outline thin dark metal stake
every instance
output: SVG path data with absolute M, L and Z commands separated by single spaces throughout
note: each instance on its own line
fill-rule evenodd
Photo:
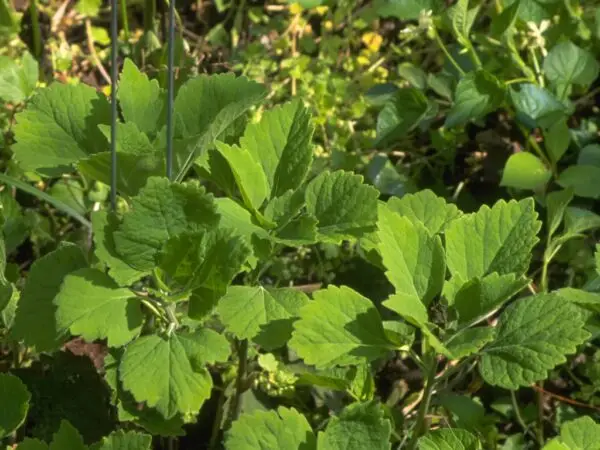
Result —
M 117 182 L 117 153 L 116 149 L 117 127 L 118 116 L 117 103 L 117 85 L 118 69 L 117 65 L 118 47 L 118 0 L 111 0 L 111 90 L 111 143 L 111 188 L 110 197 L 112 210 L 116 210 Z
M 166 135 L 167 142 L 166 159 L 166 176 L 170 179 L 172 179 L 173 151 L 173 114 L 174 92 L 174 60 L 175 38 L 175 0 L 169 0 L 168 44 L 168 65 L 167 69 L 168 73 L 167 98 L 167 112 Z

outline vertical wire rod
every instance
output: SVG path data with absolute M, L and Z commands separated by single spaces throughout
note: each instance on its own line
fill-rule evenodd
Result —
M 166 176 L 172 180 L 173 164 L 173 114 L 174 92 L 174 64 L 175 42 L 175 0 L 169 0 L 168 42 L 168 60 L 167 73 L 168 77 L 167 92 L 167 99 L 166 148 Z
M 117 103 L 117 85 L 118 69 L 117 65 L 118 43 L 118 15 L 119 9 L 118 4 L 118 0 L 111 0 L 111 140 L 110 144 L 111 148 L 111 189 L 110 193 L 111 209 L 116 210 L 117 182 L 117 153 L 116 149 L 117 127 L 118 116 Z

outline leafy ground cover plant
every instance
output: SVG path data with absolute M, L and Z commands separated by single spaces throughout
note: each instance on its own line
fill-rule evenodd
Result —
M 158 27 L 150 20 L 120 74 L 117 175 L 118 208 L 111 213 L 106 202 L 111 173 L 109 104 L 103 92 L 79 82 L 35 88 L 38 68 L 28 54 L 16 62 L 5 60 L 10 80 L 22 80 L 20 91 L 4 89 L 11 132 L 5 141 L 6 171 L 1 180 L 53 206 L 45 209 L 6 190 L 2 191 L 4 244 L 0 253 L 0 439 L 11 448 L 223 448 L 230 449 L 547 448 L 594 448 L 597 442 L 598 354 L 596 344 L 600 253 L 594 232 L 600 225 L 591 196 L 561 178 L 582 142 L 593 143 L 592 120 L 580 129 L 569 99 L 582 94 L 598 75 L 592 44 L 585 39 L 586 14 L 561 3 L 493 5 L 491 38 L 506 41 L 511 64 L 495 64 L 490 41 L 480 35 L 488 19 L 487 7 L 460 1 L 446 12 L 432 1 L 424 12 L 421 5 L 385 1 L 361 4 L 316 2 L 279 9 L 295 20 L 290 42 L 282 43 L 285 71 L 256 76 L 264 81 L 280 76 L 269 88 L 234 74 L 192 76 L 182 69 L 175 102 L 175 179 L 165 179 L 165 95 L 160 48 L 144 54 Z M 495 200 L 508 192 L 494 190 L 488 206 L 461 201 L 477 191 L 438 179 L 426 182 L 405 153 L 397 170 L 391 163 L 408 141 L 429 133 L 434 151 L 466 145 L 470 128 L 497 115 L 504 110 L 531 150 L 508 158 L 501 182 L 517 200 Z M 379 81 L 398 79 L 383 70 L 395 61 L 382 42 L 393 39 L 384 26 L 371 32 L 368 18 L 391 17 L 411 21 L 398 38 L 420 50 L 425 32 L 437 46 L 424 68 L 447 66 L 439 73 L 426 74 L 403 61 L 397 73 L 404 80 L 400 86 L 379 86 L 366 96 L 380 112 L 377 130 L 350 129 L 362 113 L 358 129 L 376 123 L 359 91 Z M 346 275 L 347 286 L 334 274 L 328 286 L 297 286 L 292 275 L 273 276 L 274 267 L 318 246 L 322 250 L 363 256 L 360 278 L 383 287 L 376 292 Z M 524 30 L 549 16 L 559 32 L 531 55 L 519 48 Z M 364 46 L 358 57 L 330 70 L 343 43 L 338 34 L 348 39 L 347 55 Z M 20 269 L 11 256 L 31 235 L 33 254 Z M 539 95 L 559 108 L 538 116 L 530 102 Z M 453 192 L 450 202 L 427 189 L 407 188 L 405 173 L 437 192 Z M 594 149 L 579 152 L 578 166 L 594 166 Z M 244 62 L 243 70 L 255 77 L 266 61 Z M 320 23 L 329 34 L 311 49 L 310 41 Z M 469 105 L 474 89 L 495 106 Z M 373 136 L 378 150 L 356 158 Z M 583 69 L 577 83 L 560 66 Z M 452 34 L 463 52 L 443 42 L 444 33 Z M 296 86 L 292 102 L 279 84 Z M 245 11 L 232 4 L 218 6 L 223 11 Z M 265 15 L 254 15 L 249 20 L 264 24 Z M 452 158 L 443 158 L 443 168 L 453 167 Z M 535 52 L 545 56 L 538 71 Z M 550 159 L 556 142 L 561 157 Z M 417 154 L 430 144 L 409 147 Z M 137 65 L 146 55 L 146 73 Z

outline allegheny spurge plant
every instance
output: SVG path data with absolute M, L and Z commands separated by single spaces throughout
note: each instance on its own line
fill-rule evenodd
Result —
M 175 182 L 164 177 L 164 91 L 127 59 L 121 75 L 118 97 L 123 120 L 118 125 L 118 189 L 121 199 L 117 212 L 92 211 L 93 252 L 67 242 L 33 263 L 22 292 L 2 276 L 0 307 L 8 341 L 39 353 L 55 353 L 72 336 L 104 341 L 109 349 L 103 370 L 119 420 L 145 431 L 117 431 L 88 447 L 73 426 L 64 420 L 49 445 L 29 437 L 17 444 L 17 449 L 150 449 L 153 435 L 180 436 L 182 425 L 192 422 L 215 389 L 212 375 L 221 368 L 220 405 L 210 446 L 236 450 L 273 449 L 305 450 L 481 448 L 489 443 L 474 431 L 444 425 L 431 430 L 428 414 L 465 376 L 476 369 L 487 384 L 511 391 L 539 382 L 591 337 L 588 324 L 600 302 L 600 294 L 569 288 L 549 292 L 546 268 L 562 244 L 598 225 L 596 216 L 568 205 L 574 195 L 569 189 L 549 195 L 547 202 L 546 242 L 540 281 L 529 278 L 531 257 L 542 226 L 533 199 L 500 201 L 468 215 L 428 190 L 382 202 L 376 189 L 363 183 L 362 176 L 343 171 L 311 173 L 313 129 L 308 111 L 299 99 L 268 110 L 257 109 L 254 121 L 245 118 L 268 94 L 263 86 L 234 75 L 198 76 L 181 85 L 175 101 Z M 22 170 L 52 177 L 77 169 L 84 177 L 110 183 L 109 103 L 90 86 L 54 84 L 38 91 L 16 119 L 14 158 Z M 395 292 L 379 306 L 346 286 L 329 286 L 309 296 L 293 287 L 269 287 L 261 283 L 272 256 L 289 247 L 346 241 L 356 243 L 370 263 L 382 268 Z M 263 370 L 277 375 L 273 387 L 284 391 L 303 384 L 345 392 L 343 408 L 317 429 L 312 426 L 300 405 L 241 414 L 243 397 L 253 384 L 264 382 Z M 375 396 L 373 365 L 401 353 L 422 371 L 424 382 L 415 414 L 405 417 Z M 12 435 L 25 421 L 31 394 L 16 375 L 2 374 L 0 380 L 3 402 L 0 417 L 0 437 Z M 600 426 L 588 417 L 565 423 L 559 436 L 545 444 L 546 449 L 578 449 L 599 441 Z M 189 176 L 194 171 L 205 183 Z

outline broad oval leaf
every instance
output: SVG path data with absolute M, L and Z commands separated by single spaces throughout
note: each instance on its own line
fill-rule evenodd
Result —
M 510 96 L 517 112 L 517 119 L 523 122 L 527 127 L 532 128 L 541 127 L 546 128 L 550 128 L 560 120 L 565 118 L 567 114 L 565 106 L 549 92 L 543 88 L 533 84 L 521 84 L 518 90 L 510 90 Z
M 38 63 L 27 50 L 23 55 L 21 64 L 17 64 L 11 57 L 2 55 L 0 58 L 0 99 L 13 103 L 20 103 L 33 93 L 37 83 L 39 74 Z
M 2 406 L 0 409 L 0 439 L 9 435 L 23 424 L 28 412 L 31 395 L 26 386 L 19 378 L 13 375 L 0 373 L 0 397 L 2 400 Z
M 597 180 L 600 180 L 600 166 L 584 165 L 573 165 L 566 168 L 559 176 L 556 183 L 565 188 L 572 188 L 576 196 L 595 199 L 600 198 L 600 185 Z
M 80 335 L 87 341 L 91 342 L 97 339 L 107 339 L 109 347 L 119 347 L 126 344 L 139 334 L 144 318 L 141 308 L 141 302 L 129 289 L 120 287 L 107 275 L 97 269 L 85 268 L 71 273 L 65 277 L 59 292 L 54 301 L 56 308 L 56 321 L 59 332 L 65 333 L 69 331 L 76 336 Z
M 536 156 L 527 152 L 519 152 L 511 155 L 508 160 L 504 168 L 502 179 L 500 185 L 519 189 L 538 190 L 543 188 L 548 182 L 552 175 L 551 170 Z
M 418 445 L 419 450 L 478 450 L 482 448 L 481 444 L 477 437 L 468 431 L 461 429 L 456 429 L 444 428 L 442 429 L 434 430 L 419 438 Z
M 127 431 L 119 430 L 113 432 L 102 440 L 102 441 L 90 446 L 90 450 L 150 450 L 152 442 L 152 436 L 134 431 Z
M 593 54 L 581 48 L 569 41 L 565 41 L 553 46 L 544 61 L 543 66 L 545 76 L 552 82 L 566 85 L 575 84 L 583 86 L 590 86 L 598 76 L 600 66 L 595 58 Z
M 490 384 L 508 389 L 517 389 L 521 386 L 528 386 L 535 382 L 546 378 L 549 370 L 566 361 L 565 355 L 574 353 L 579 345 L 589 338 L 590 334 L 584 329 L 585 319 L 577 306 L 554 294 L 542 294 L 520 300 L 509 306 L 500 316 L 496 339 L 484 349 L 479 369 L 484 380 Z
M 379 313 L 371 301 L 349 288 L 331 286 L 325 290 L 317 291 L 314 295 L 314 300 L 305 305 L 300 311 L 300 319 L 294 323 L 294 330 L 289 345 L 308 364 L 312 364 L 320 368 L 327 368 L 337 365 L 341 366 L 359 364 L 366 360 L 374 360 L 384 355 L 394 347 L 387 339 Z
M 416 88 L 399 89 L 386 103 L 378 116 L 376 129 L 377 135 L 375 142 L 375 146 L 384 146 L 390 144 L 406 135 L 420 123 L 426 116 L 430 108 L 429 103 L 424 93 L 420 90 Z

